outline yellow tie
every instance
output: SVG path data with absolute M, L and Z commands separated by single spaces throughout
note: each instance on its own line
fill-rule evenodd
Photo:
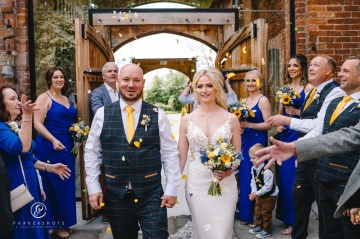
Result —
M 304 105 L 303 111 L 310 105 L 313 99 L 315 94 L 317 91 L 316 87 L 314 87 L 310 93 L 308 100 L 306 102 L 305 107 Z
M 125 108 L 128 114 L 127 115 L 127 122 L 128 142 L 130 143 L 133 137 L 135 132 L 134 123 L 134 118 L 132 113 L 133 113 L 134 110 L 135 109 L 130 106 L 126 106 Z
M 330 126 L 334 121 L 340 114 L 342 110 L 345 106 L 347 103 L 348 102 L 353 99 L 352 97 L 348 96 L 344 96 L 342 101 L 340 101 L 332 115 L 330 119 Z

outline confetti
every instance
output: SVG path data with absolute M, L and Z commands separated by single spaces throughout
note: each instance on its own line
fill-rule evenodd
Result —
M 153 111 L 157 113 L 158 111 L 158 109 L 157 108 L 153 108 Z
M 182 180 L 186 180 L 187 179 L 187 175 L 183 174 L 185 175 L 182 175 Z
M 247 53 L 246 48 L 246 47 L 245 45 L 242 49 L 242 53 L 245 54 Z
M 212 228 L 212 224 L 207 224 L 203 226 L 204 230 L 208 231 L 209 230 Z
M 225 55 L 225 57 L 229 57 L 229 53 L 227 52 Z
M 106 230 L 107 234 L 110 234 L 111 232 L 111 228 L 109 226 Z
M 135 141 L 134 143 L 135 147 L 140 148 L 140 146 L 141 146 L 139 141 Z
M 223 64 L 226 60 L 227 62 L 227 58 L 225 57 L 221 60 L 220 64 Z
M 138 203 L 138 199 L 134 199 L 134 202 L 137 203 Z
M 123 155 L 122 157 L 122 161 L 125 161 L 125 157 Z
M 227 78 L 229 78 L 229 79 L 235 76 L 235 73 L 231 72 L 227 74 Z
M 301 188 L 301 185 L 297 185 L 296 188 L 299 188 L 297 189 Z
M 173 133 L 171 137 L 173 139 L 175 139 L 175 137 Z
M 103 203 L 102 201 L 100 204 L 100 207 L 104 207 L 105 205 L 104 201 Z

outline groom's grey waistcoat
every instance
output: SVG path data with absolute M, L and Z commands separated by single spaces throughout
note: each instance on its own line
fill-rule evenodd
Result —
M 359 160 L 360 148 L 358 151 L 354 151 L 349 153 L 340 154 L 332 157 L 321 158 L 317 160 L 317 171 L 318 179 L 322 181 L 331 182 L 341 182 L 346 183 L 357 164 Z M 324 119 L 323 134 L 325 134 L 336 131 L 342 128 L 356 125 L 359 121 L 360 117 L 360 108 L 357 108 L 358 103 L 353 103 L 343 110 L 339 116 L 335 119 L 331 125 L 329 123 L 332 115 L 340 101 L 344 98 L 342 96 L 331 101 L 327 109 L 326 114 Z
M 131 182 L 132 189 L 138 198 L 140 198 L 153 189 L 157 187 L 161 186 L 161 167 L 160 142 L 158 123 L 158 118 L 157 107 L 143 101 L 138 124 L 132 141 L 128 144 L 123 124 L 119 101 L 118 101 L 104 107 L 104 119 L 103 128 L 100 136 L 105 177 L 105 184 L 108 189 L 123 198 L 128 188 L 129 182 Z M 144 114 L 150 116 L 150 122 L 145 133 L 145 127 L 141 123 Z M 139 142 L 140 146 L 136 147 L 134 142 Z

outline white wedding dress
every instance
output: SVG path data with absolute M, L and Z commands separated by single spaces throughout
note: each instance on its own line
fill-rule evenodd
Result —
M 191 120 L 189 115 L 189 122 L 187 132 L 187 137 L 189 142 L 190 158 L 186 184 L 185 188 L 186 198 L 191 214 L 194 230 L 193 239 L 231 239 L 233 232 L 234 215 L 236 208 L 237 199 L 238 199 L 237 184 L 234 173 L 223 179 L 220 183 L 222 191 L 222 196 L 211 196 L 207 194 L 208 190 L 213 179 L 213 174 L 211 170 L 207 168 L 201 163 L 199 150 L 205 149 L 208 145 L 208 139 L 203 132 L 201 128 L 194 124 Z M 211 144 L 214 144 L 221 136 L 225 141 L 230 142 L 232 136 L 230 118 L 217 129 L 211 139 Z

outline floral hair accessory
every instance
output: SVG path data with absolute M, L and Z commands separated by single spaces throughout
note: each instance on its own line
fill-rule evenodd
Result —
M 14 121 L 10 122 L 5 123 L 10 127 L 11 131 L 12 131 L 16 134 L 19 135 L 19 134 L 21 130 L 19 127 L 19 125 Z
M 145 126 L 145 132 L 147 132 L 147 127 L 149 126 L 151 118 L 149 118 L 151 117 L 145 114 L 143 114 L 143 118 L 141 122 L 140 122 L 142 126 Z
M 259 78 L 257 78 L 256 81 L 256 87 L 260 87 L 261 83 Z

